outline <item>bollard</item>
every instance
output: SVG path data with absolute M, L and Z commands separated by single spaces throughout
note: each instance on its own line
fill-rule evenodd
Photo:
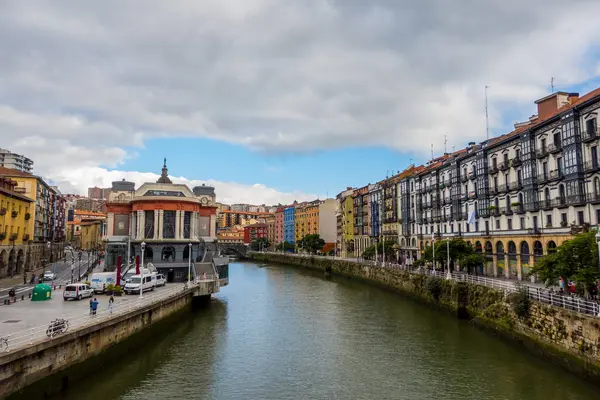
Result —
M 23 301 L 24 300 L 24 296 L 23 294 L 21 300 Z
M 32 295 L 30 291 L 28 294 L 28 298 L 31 298 Z

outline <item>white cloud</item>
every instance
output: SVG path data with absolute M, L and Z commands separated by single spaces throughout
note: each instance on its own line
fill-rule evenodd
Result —
M 589 59 L 600 42 L 600 3 L 596 0 L 462 1 L 430 0 L 426 1 L 250 0 L 145 0 L 86 2 L 75 0 L 38 1 L 4 0 L 0 5 L 0 145 L 35 159 L 37 173 L 67 176 L 73 168 L 117 167 L 130 155 L 125 149 L 140 147 L 150 137 L 205 137 L 244 145 L 255 150 L 277 152 L 300 151 L 347 146 L 382 145 L 425 155 L 431 143 L 441 143 L 447 133 L 450 147 L 485 138 L 484 85 L 490 85 L 491 129 L 501 134 L 508 125 L 504 111 L 520 109 L 523 120 L 534 112 L 533 100 L 547 93 L 550 76 L 563 88 L 599 76 L 597 60 Z
M 251 185 L 233 182 L 222 182 L 214 180 L 191 180 L 184 177 L 169 176 L 174 183 L 186 184 L 191 189 L 195 186 L 199 186 L 203 184 L 214 187 L 217 197 L 217 201 L 227 204 L 242 203 L 274 205 L 279 203 L 290 204 L 295 200 L 299 202 L 313 200 L 319 197 L 318 195 L 300 192 L 282 192 L 261 184 L 255 184 Z M 87 193 L 88 186 L 110 187 L 112 182 L 124 179 L 135 183 L 137 187 L 146 182 L 155 182 L 159 178 L 159 174 L 130 171 L 108 170 L 96 167 L 85 167 L 59 172 L 53 176 L 52 181 L 60 187 L 64 193 Z

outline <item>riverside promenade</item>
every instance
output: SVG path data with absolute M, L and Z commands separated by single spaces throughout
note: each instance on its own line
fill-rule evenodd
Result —
M 438 277 L 444 279 L 451 279 L 457 281 L 461 281 L 483 286 L 502 291 L 506 294 L 513 293 L 520 290 L 525 290 L 531 299 L 539 302 L 577 312 L 583 314 L 591 315 L 600 317 L 600 303 L 595 301 L 568 294 L 560 294 L 552 288 L 546 288 L 542 283 L 535 283 L 528 281 L 519 281 L 500 278 L 468 274 L 464 272 L 453 272 L 449 275 L 446 271 L 423 268 L 416 268 L 409 266 L 399 264 L 379 262 L 354 258 L 345 258 L 329 256 L 322 256 L 290 253 L 268 252 L 261 253 L 303 258 L 313 258 L 342 261 L 372 267 L 394 270 L 403 270 L 408 272 Z M 250 252 L 248 254 L 257 254 L 261 252 Z
M 108 308 L 108 296 L 104 295 L 95 296 L 100 302 L 96 315 L 89 315 L 89 297 L 79 301 L 63 301 L 62 292 L 54 291 L 52 300 L 41 302 L 22 301 L 2 308 L 0 322 L 0 398 L 20 390 L 44 378 L 60 373 L 63 380 L 80 373 L 79 368 L 69 368 L 100 354 L 110 348 L 172 315 L 193 305 L 196 300 L 202 302 L 220 290 L 219 275 L 208 275 L 201 279 L 187 283 L 171 283 L 152 292 L 145 292 L 141 298 L 138 294 L 116 297 L 112 310 Z M 55 319 L 61 319 L 60 328 L 54 335 L 50 334 Z M 54 386 L 43 390 L 48 393 L 61 389 Z

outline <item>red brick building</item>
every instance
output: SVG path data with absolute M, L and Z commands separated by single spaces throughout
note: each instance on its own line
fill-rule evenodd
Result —
M 244 227 L 244 244 L 248 244 L 255 240 L 262 238 L 267 239 L 268 235 L 268 225 L 264 223 L 257 223 L 259 224 L 248 225 Z

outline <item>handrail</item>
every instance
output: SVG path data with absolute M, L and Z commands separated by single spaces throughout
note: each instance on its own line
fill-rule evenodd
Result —
M 453 272 L 450 277 L 457 281 L 462 281 L 477 285 L 485 286 L 502 291 L 506 294 L 517 292 L 522 289 L 526 290 L 529 298 L 536 301 L 571 310 L 576 312 L 600 317 L 600 303 L 575 296 L 567 294 L 558 294 L 541 287 L 529 285 L 523 281 L 506 281 L 501 279 L 475 275 L 471 275 L 461 272 Z M 382 268 L 404 270 L 412 274 L 417 274 L 435 276 L 443 279 L 447 278 L 447 271 L 441 271 L 422 268 L 414 268 L 411 266 L 387 262 L 383 263 L 378 261 L 336 257 L 330 256 L 309 255 L 290 253 L 285 253 L 285 255 L 305 258 L 314 257 L 329 259 L 341 259 L 350 262 Z M 267 252 L 273 254 L 281 254 L 283 253 Z M 256 253 L 253 250 L 248 253 Z
M 108 297 L 101 308 L 97 309 L 96 314 L 92 315 L 88 312 L 79 311 L 68 315 L 60 315 L 60 317 L 68 322 L 69 332 L 91 326 L 98 323 L 146 306 L 153 303 L 164 300 L 176 294 L 200 285 L 202 283 L 217 281 L 218 275 L 206 275 L 206 279 L 195 279 L 190 288 L 186 284 L 174 284 L 169 287 L 163 288 L 151 295 L 148 293 L 141 300 L 138 296 L 136 300 L 113 304 L 112 310 L 106 306 L 108 302 Z M 42 343 L 51 339 L 45 335 L 51 321 L 48 324 L 40 325 L 21 331 L 8 334 L 4 337 L 0 338 L 0 343 L 6 339 L 6 348 L 3 352 L 10 352 L 36 344 Z

